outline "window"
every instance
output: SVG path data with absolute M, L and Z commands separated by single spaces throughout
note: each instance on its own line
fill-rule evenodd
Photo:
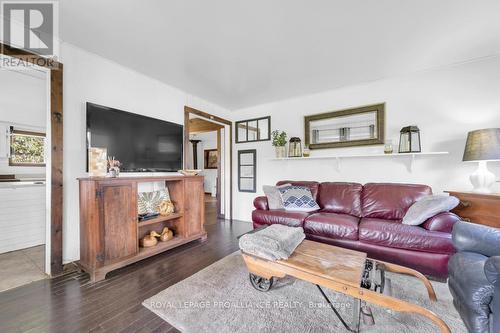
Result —
M 247 192 L 256 193 L 256 149 L 250 150 L 238 150 L 238 187 L 240 192 Z
M 14 130 L 11 126 L 10 145 L 10 151 L 9 166 L 45 166 L 45 133 L 30 132 L 26 131 Z
M 236 129 L 236 143 L 240 143 L 262 141 L 266 141 L 270 140 L 271 116 L 261 118 L 239 121 L 235 123 Z

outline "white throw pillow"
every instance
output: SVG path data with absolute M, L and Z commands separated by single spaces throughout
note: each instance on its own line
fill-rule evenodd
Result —
M 459 199 L 453 196 L 443 195 L 430 195 L 424 197 L 418 201 L 413 204 L 408 210 L 403 219 L 402 223 L 408 225 L 420 225 L 430 218 L 444 212 L 447 212 L 455 208 L 459 203 Z
M 267 198 L 268 202 L 268 206 L 270 210 L 279 209 L 283 209 L 284 207 L 282 198 L 280 194 L 279 189 L 280 188 L 291 186 L 291 184 L 282 184 L 284 185 L 275 186 L 263 185 L 263 190 Z

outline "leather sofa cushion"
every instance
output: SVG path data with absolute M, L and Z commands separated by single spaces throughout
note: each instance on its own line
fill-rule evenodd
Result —
M 451 234 L 447 233 L 428 231 L 419 226 L 402 225 L 399 221 L 378 219 L 362 218 L 359 227 L 359 240 L 368 243 L 395 248 L 429 252 L 450 254 L 454 253 L 454 249 L 451 238 Z
M 252 213 L 252 220 L 254 223 L 271 225 L 272 224 L 280 224 L 293 227 L 303 227 L 304 219 L 312 213 L 305 212 L 278 210 L 254 210 Z
M 301 186 L 309 188 L 311 192 L 312 196 L 314 200 L 317 200 L 319 185 L 319 183 L 314 181 L 295 181 L 283 180 L 285 181 L 280 181 L 276 183 L 276 186 L 278 186 L 286 184 L 290 184 L 294 186 Z
M 322 211 L 343 214 L 347 214 L 359 217 L 361 217 L 361 196 L 363 188 L 361 184 L 355 183 L 329 182 L 324 182 L 319 185 L 318 200 L 317 198 L 318 203 L 322 210 Z
M 306 234 L 311 234 L 325 237 L 341 239 L 358 240 L 358 230 L 359 218 L 351 215 L 323 212 L 319 212 L 311 215 L 306 218 L 304 224 L 304 230 Z
M 362 216 L 368 218 L 375 218 L 391 220 L 401 220 L 405 215 L 410 206 L 419 199 L 424 196 L 432 194 L 432 190 L 429 186 L 423 185 L 384 183 L 370 183 L 364 185 L 362 195 Z
M 484 265 L 487 257 L 477 253 L 467 252 L 460 252 L 453 255 L 450 259 L 448 264 L 449 276 L 448 285 L 454 300 L 454 304 L 457 310 L 460 314 L 470 332 L 489 332 L 489 323 L 490 305 L 494 292 L 494 287 L 487 279 L 484 273 Z
M 461 220 L 458 216 L 453 213 L 449 212 L 444 212 L 433 217 L 429 219 L 421 225 L 425 229 L 431 231 L 438 231 L 451 233 L 453 229 L 454 224 Z
M 256 197 L 253 202 L 255 208 L 259 210 L 269 210 L 267 197 L 263 196 L 258 196 L 260 197 Z

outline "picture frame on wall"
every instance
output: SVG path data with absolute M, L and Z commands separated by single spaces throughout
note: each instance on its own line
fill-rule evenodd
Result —
M 208 150 L 204 150 L 204 169 L 217 169 L 218 167 L 218 153 L 217 149 L 206 149 Z
M 312 149 L 321 149 L 373 145 L 384 144 L 385 138 L 385 103 L 377 104 L 324 113 L 306 116 L 304 117 L 305 131 L 305 145 Z

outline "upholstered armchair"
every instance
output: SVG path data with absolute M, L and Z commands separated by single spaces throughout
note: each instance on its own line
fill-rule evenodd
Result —
M 449 271 L 448 285 L 454 300 L 454 305 L 462 318 L 469 331 L 475 333 L 489 333 L 500 332 L 500 229 L 464 222 L 456 222 L 452 234 L 453 244 L 457 251 L 451 258 L 448 265 Z

